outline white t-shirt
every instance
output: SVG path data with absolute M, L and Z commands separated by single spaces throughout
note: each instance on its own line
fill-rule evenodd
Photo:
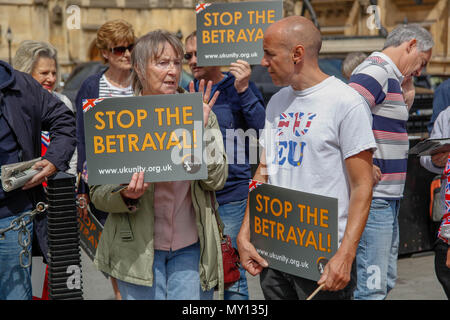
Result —
M 310 88 L 300 91 L 296 91 L 291 87 L 283 88 L 271 98 L 267 107 L 266 114 L 265 133 L 261 136 L 260 143 L 265 149 L 270 184 L 338 199 L 338 225 L 339 245 L 342 240 L 347 221 L 350 191 L 345 165 L 345 159 L 366 150 L 376 150 L 376 144 L 373 136 L 370 111 L 359 94 L 340 80 L 333 77 L 329 77 L 320 83 Z

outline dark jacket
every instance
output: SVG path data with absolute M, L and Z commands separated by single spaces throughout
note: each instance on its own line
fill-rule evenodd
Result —
M 103 72 L 89 76 L 83 83 L 76 97 L 75 103 L 76 111 L 76 123 L 77 131 L 76 129 L 77 145 L 78 156 L 77 163 L 77 172 L 79 173 L 83 171 L 83 165 L 86 160 L 85 138 L 84 129 L 84 122 L 82 106 L 82 101 L 85 99 L 93 99 L 99 97 L 99 87 L 100 79 L 106 71 L 105 69 Z M 85 194 L 89 193 L 89 189 L 87 184 L 81 179 L 80 180 L 77 193 L 80 194 Z
M 248 137 L 245 141 L 245 157 L 242 162 L 242 150 L 238 148 L 237 138 L 230 137 L 227 146 L 227 130 L 232 129 L 236 135 L 238 133 L 237 129 L 241 129 L 245 132 L 249 129 L 254 129 L 255 133 L 259 134 L 259 130 L 263 129 L 265 124 L 265 109 L 263 97 L 253 82 L 249 82 L 249 88 L 244 92 L 239 94 L 234 87 L 235 78 L 232 74 L 228 72 L 225 79 L 218 83 L 216 90 L 221 91 L 212 109 L 217 117 L 220 128 L 223 138 L 229 164 L 227 181 L 223 189 L 216 192 L 217 200 L 220 205 L 234 201 L 239 201 L 247 198 L 248 192 L 249 179 L 251 179 L 251 168 L 249 156 L 249 148 Z M 196 90 L 198 90 L 199 81 L 194 80 Z M 235 150 L 229 150 L 228 145 L 232 145 Z M 257 152 L 257 150 L 252 150 L 252 152 Z
M 64 103 L 46 90 L 35 80 L 30 75 L 15 70 L 8 64 L 0 60 L 0 68 L 4 68 L 10 75 L 9 79 L 0 83 L 0 108 L 16 138 L 21 150 L 21 161 L 30 160 L 41 156 L 41 131 L 49 131 L 51 140 L 44 158 L 51 162 L 60 172 L 69 169 L 69 162 L 76 147 L 75 130 L 75 121 L 73 113 L 66 107 Z M 39 215 L 35 218 L 34 228 L 42 252 L 46 259 L 48 250 L 47 243 L 47 224 L 46 215 Z M 42 186 L 38 186 L 30 190 L 26 191 L 34 206 L 39 201 L 46 201 Z

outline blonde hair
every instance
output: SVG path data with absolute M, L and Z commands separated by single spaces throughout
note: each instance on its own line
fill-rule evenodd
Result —
M 57 56 L 57 49 L 53 46 L 47 42 L 30 40 L 24 40 L 20 45 L 13 59 L 12 64 L 13 68 L 17 70 L 25 73 L 32 74 L 33 71 L 37 62 L 41 58 L 46 58 L 53 59 L 55 62 L 56 70 L 57 74 L 56 78 L 57 80 L 56 84 L 58 85 L 59 81 L 59 66 Z
M 29 40 L 24 40 L 20 45 L 13 59 L 12 64 L 13 68 L 19 71 L 31 74 L 33 70 L 38 59 L 42 57 L 49 58 L 55 60 L 58 71 L 57 56 L 57 51 L 55 47 L 48 43 L 39 41 Z
M 135 95 L 139 95 L 144 88 L 146 80 L 147 65 L 149 61 L 157 61 L 163 52 L 165 43 L 171 45 L 180 58 L 182 58 L 184 53 L 183 46 L 180 40 L 173 34 L 165 30 L 158 29 L 150 32 L 138 39 L 131 54 L 131 63 L 133 67 L 131 75 L 131 84 Z
M 134 32 L 133 26 L 125 20 L 119 19 L 115 19 L 117 20 L 112 20 L 105 23 L 99 28 L 97 32 L 96 45 L 100 51 L 104 50 L 108 50 L 120 43 L 123 42 L 130 44 L 134 43 L 136 39 Z M 104 62 L 107 62 L 105 58 L 102 56 Z

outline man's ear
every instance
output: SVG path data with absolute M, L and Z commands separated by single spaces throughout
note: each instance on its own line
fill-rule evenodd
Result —
M 292 50 L 292 59 L 294 64 L 297 64 L 304 60 L 305 50 L 304 46 L 299 44 L 300 45 L 296 45 Z
M 415 38 L 410 40 L 407 43 L 407 48 L 406 46 L 407 52 L 407 53 L 411 53 L 413 49 L 417 47 L 417 41 Z

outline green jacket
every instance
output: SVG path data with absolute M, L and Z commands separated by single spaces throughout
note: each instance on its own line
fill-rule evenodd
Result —
M 94 263 L 98 269 L 118 279 L 135 284 L 149 286 L 153 286 L 154 232 L 154 186 L 152 183 L 139 200 L 136 211 L 130 211 L 119 193 L 110 192 L 118 185 L 99 185 L 90 187 L 90 198 L 98 209 L 109 213 L 97 249 Z M 199 269 L 201 286 L 204 291 L 217 287 L 219 291 L 219 298 L 223 300 L 224 281 L 221 248 L 221 242 L 218 225 L 223 226 L 221 220 L 217 221 L 212 208 L 214 202 L 216 211 L 218 206 L 214 196 L 214 191 L 222 189 L 227 178 L 228 170 L 227 160 L 222 138 L 215 114 L 211 111 L 206 129 L 214 129 L 215 139 L 209 139 L 206 143 L 206 153 L 221 161 L 207 161 L 208 179 L 191 181 L 191 193 L 193 206 L 196 214 L 196 220 L 200 245 L 200 258 Z

